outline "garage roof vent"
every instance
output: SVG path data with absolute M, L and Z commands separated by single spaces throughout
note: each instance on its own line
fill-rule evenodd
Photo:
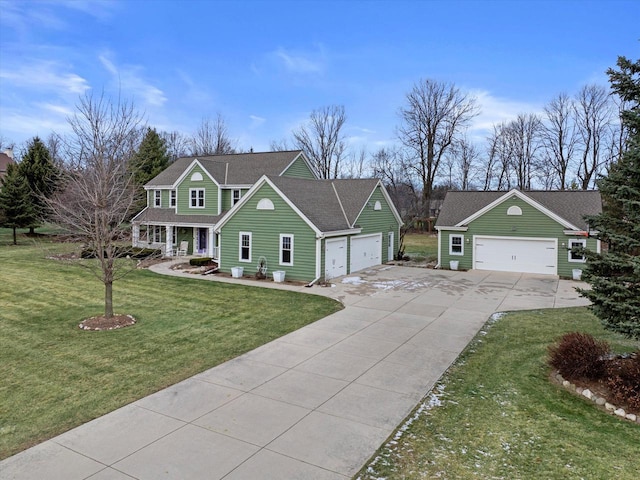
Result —
M 520 207 L 518 206 L 510 206 L 507 211 L 507 215 L 522 215 L 522 211 Z

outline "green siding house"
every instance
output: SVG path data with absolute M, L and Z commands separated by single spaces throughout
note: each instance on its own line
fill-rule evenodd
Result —
M 309 161 L 301 151 L 238 154 L 180 158 L 145 185 L 148 204 L 132 221 L 133 245 L 162 249 L 166 256 L 178 255 L 185 247 L 187 255 L 199 255 L 211 257 L 217 261 L 222 272 L 230 272 L 233 267 L 242 267 L 245 274 L 255 274 L 260 266 L 271 277 L 274 271 L 283 272 L 286 279 L 310 282 L 338 277 L 392 260 L 398 248 L 401 219 L 382 183 L 375 179 L 355 179 L 319 180 Z
M 300 178 L 317 179 L 316 174 L 304 153 L 297 151 L 250 153 L 179 158 L 166 169 L 145 185 L 147 196 L 147 207 L 132 219 L 133 245 L 162 249 L 166 256 L 175 255 L 181 244 L 186 246 L 186 253 L 218 257 L 218 241 L 215 228 L 220 219 L 242 198 L 262 175 L 289 176 Z
M 237 267 L 242 267 L 245 274 L 254 274 L 261 266 L 266 268 L 268 276 L 275 271 L 285 272 L 285 278 L 313 283 L 321 279 L 327 280 L 365 269 L 392 260 L 397 247 L 401 219 L 382 183 L 376 179 L 356 179 L 310 180 L 302 178 L 264 175 L 220 221 L 216 228 L 220 241 L 219 269 L 226 273 Z
M 572 278 L 574 270 L 581 271 L 586 259 L 573 249 L 580 247 L 600 252 L 600 241 L 590 236 L 590 229 L 584 217 L 602 212 L 602 201 L 599 191 L 528 191 L 512 190 L 508 192 L 452 191 L 447 193 L 435 226 L 438 232 L 438 266 L 442 268 L 486 270 L 548 274 Z

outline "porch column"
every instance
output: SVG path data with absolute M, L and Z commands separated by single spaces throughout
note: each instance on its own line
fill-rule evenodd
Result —
M 168 224 L 165 228 L 166 232 L 166 237 L 165 256 L 173 256 L 173 240 L 172 236 L 173 230 L 173 226 Z
M 139 242 L 140 230 L 140 225 L 136 223 L 135 223 L 133 224 L 132 225 L 132 246 L 134 247 L 138 247 Z
M 207 256 L 214 258 L 215 248 L 214 241 L 215 243 L 215 238 L 214 227 L 209 227 L 208 230 L 208 241 L 207 243 L 208 247 L 208 251 Z

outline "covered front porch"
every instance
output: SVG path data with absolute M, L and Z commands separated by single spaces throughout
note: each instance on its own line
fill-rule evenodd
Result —
M 220 216 L 206 215 L 186 215 L 176 214 L 174 208 L 146 208 L 132 219 L 132 245 L 136 247 L 160 249 L 164 257 L 172 257 L 180 255 L 197 255 L 219 260 L 218 236 L 214 230 Z
M 171 257 L 183 255 L 196 255 L 211 258 L 217 260 L 219 257 L 218 236 L 214 231 L 214 226 L 191 226 L 167 224 L 142 224 L 136 222 L 132 223 L 132 243 L 133 247 L 160 249 L 164 257 Z

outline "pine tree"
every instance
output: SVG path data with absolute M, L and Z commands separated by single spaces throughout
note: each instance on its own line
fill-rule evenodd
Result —
M 23 156 L 19 165 L 20 171 L 25 178 L 30 188 L 32 200 L 36 215 L 33 224 L 29 225 L 30 230 L 29 234 L 34 234 L 34 230 L 38 225 L 38 221 L 46 218 L 47 212 L 45 198 L 50 197 L 55 190 L 59 181 L 60 175 L 58 170 L 52 161 L 50 153 L 48 149 L 42 141 L 36 135 L 28 144 L 27 151 Z
M 136 154 L 132 158 L 129 168 L 133 176 L 134 182 L 139 192 L 139 198 L 136 210 L 138 211 L 146 206 L 146 198 L 144 195 L 142 187 L 167 167 L 170 163 L 170 159 L 165 140 L 160 137 L 155 129 L 148 128 Z
M 0 209 L 2 212 L 2 218 L 3 226 L 8 227 L 13 229 L 13 244 L 17 246 L 17 241 L 16 228 L 24 228 L 34 224 L 37 218 L 36 210 L 33 204 L 31 192 L 27 181 L 17 165 L 9 163 L 5 177 L 2 180 L 2 184 L 0 188 Z
M 630 106 L 622 115 L 622 121 L 629 134 L 625 150 L 616 163 L 612 165 L 607 176 L 599 180 L 598 187 L 603 197 L 604 205 L 602 214 L 589 218 L 590 226 L 597 231 L 597 237 L 609 246 L 602 254 L 587 252 L 588 264 L 582 277 L 592 286 L 590 290 L 579 291 L 592 302 L 592 309 L 606 328 L 632 338 L 640 339 L 640 59 L 634 63 L 623 57 L 618 57 L 618 70 L 608 69 L 613 92 Z

